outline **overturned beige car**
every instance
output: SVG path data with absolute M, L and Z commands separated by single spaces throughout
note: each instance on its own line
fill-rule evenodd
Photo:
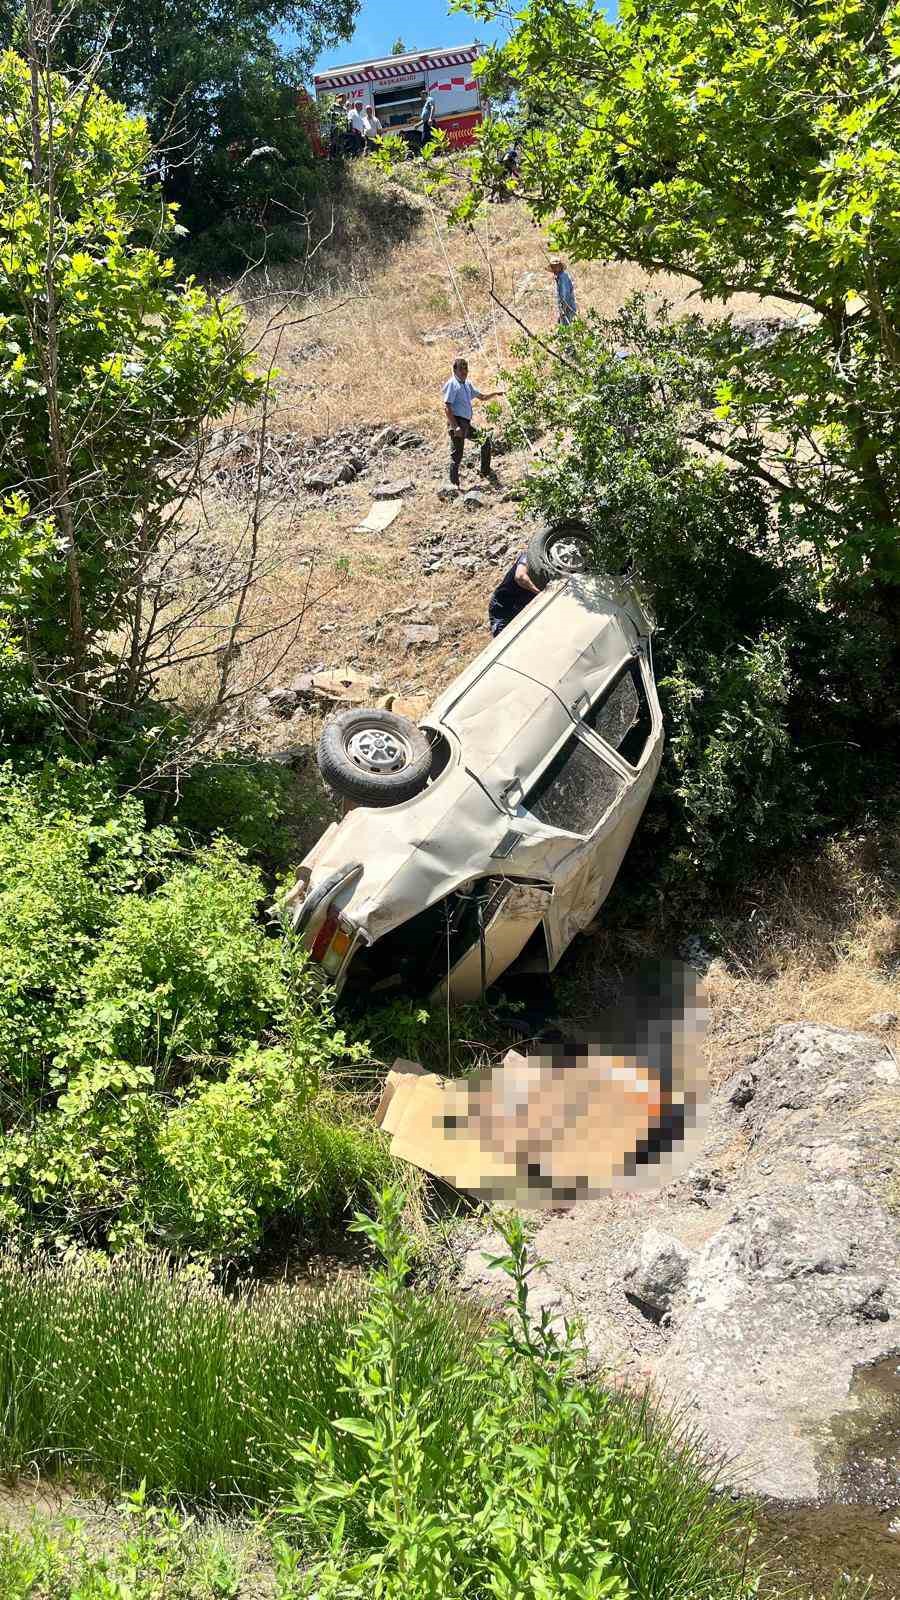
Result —
M 457 1002 L 477 998 L 506 971 L 552 971 L 575 935 L 587 927 L 607 896 L 648 799 L 662 756 L 662 723 L 652 671 L 650 619 L 629 587 L 576 570 L 550 583 L 441 695 L 418 726 L 388 712 L 347 711 L 327 727 L 319 753 L 323 774 L 354 804 L 340 822 L 332 824 L 306 858 L 282 909 L 335 989 L 389 998 L 392 993 L 446 996 Z

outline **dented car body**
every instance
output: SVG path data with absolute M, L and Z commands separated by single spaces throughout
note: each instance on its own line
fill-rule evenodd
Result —
M 428 782 L 414 798 L 384 807 L 357 806 L 327 830 L 306 858 L 283 909 L 334 986 L 371 994 L 420 993 L 462 1001 L 476 998 L 506 970 L 551 971 L 577 933 L 591 924 L 611 887 L 659 771 L 663 728 L 652 671 L 651 621 L 631 590 L 605 578 L 576 573 L 551 584 L 447 688 L 420 723 L 433 748 Z

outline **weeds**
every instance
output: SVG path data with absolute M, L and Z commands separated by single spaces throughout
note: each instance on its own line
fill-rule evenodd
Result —
M 382 1252 L 384 1263 L 339 1369 L 345 1381 L 345 1415 L 311 1431 L 297 1452 L 298 1477 L 286 1512 L 311 1553 L 324 1551 L 310 1572 L 308 1593 L 322 1600 L 435 1600 L 515 1600 L 525 1595 L 572 1600 L 748 1600 L 757 1587 L 744 1559 L 751 1526 L 746 1508 L 714 1495 L 707 1466 L 695 1441 L 638 1402 L 577 1381 L 583 1354 L 572 1326 L 556 1332 L 546 1312 L 536 1321 L 528 1307 L 528 1281 L 537 1264 L 528 1260 L 522 1222 L 512 1217 L 502 1224 L 508 1253 L 495 1261 L 509 1276 L 513 1305 L 477 1345 L 470 1366 L 452 1376 L 471 1385 L 477 1403 L 462 1415 L 449 1452 L 434 1428 L 434 1378 L 422 1392 L 405 1383 L 401 1363 L 413 1335 L 403 1285 L 410 1258 L 400 1231 L 400 1196 L 387 1191 L 376 1219 L 358 1218 L 354 1225 Z
M 83 1472 L 117 1490 L 145 1482 L 149 1491 L 173 1493 L 182 1500 L 228 1507 L 285 1497 L 294 1479 L 292 1455 L 298 1437 L 343 1414 L 341 1363 L 349 1332 L 361 1315 L 360 1290 L 348 1289 L 315 1295 L 289 1286 L 260 1286 L 230 1298 L 196 1267 L 173 1273 L 164 1258 L 151 1255 L 107 1259 L 76 1254 L 61 1260 L 0 1253 L 0 1471 Z M 402 1297 L 408 1340 L 398 1357 L 400 1390 L 435 1396 L 428 1418 L 440 1448 L 446 1450 L 475 1403 L 471 1384 L 463 1375 L 472 1324 L 442 1298 Z

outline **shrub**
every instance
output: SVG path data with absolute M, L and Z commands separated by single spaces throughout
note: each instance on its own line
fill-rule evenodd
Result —
M 388 1161 L 382 1136 L 356 1116 L 353 1097 L 337 1093 L 337 1068 L 362 1050 L 349 1044 L 291 940 L 268 938 L 257 915 L 263 887 L 258 873 L 224 840 L 188 853 L 168 828 L 147 829 L 139 801 L 116 799 L 105 770 L 59 765 L 23 777 L 6 771 L 0 787 L 0 1120 L 0 1228 L 21 1225 L 52 1236 L 84 1235 L 116 1245 L 145 1236 L 224 1255 L 255 1249 L 267 1225 L 282 1217 L 313 1226 L 360 1198 L 369 1183 L 385 1179 Z
M 378 1218 L 355 1223 L 384 1253 L 385 1265 L 372 1281 L 372 1295 L 339 1368 L 346 1382 L 346 1414 L 313 1430 L 298 1452 L 299 1475 L 288 1511 L 307 1549 L 324 1548 L 309 1589 L 322 1599 L 355 1600 L 374 1594 L 386 1600 L 515 1600 L 528 1593 L 550 1600 L 630 1600 L 749 1600 L 758 1587 L 745 1559 L 750 1526 L 746 1507 L 715 1496 L 699 1449 L 645 1405 L 575 1380 L 583 1356 L 571 1328 L 557 1336 L 546 1310 L 536 1322 L 528 1307 L 529 1266 L 521 1221 L 509 1218 L 503 1230 L 507 1253 L 496 1261 L 510 1276 L 511 1304 L 474 1351 L 471 1372 L 478 1404 L 463 1417 L 451 1451 L 446 1454 L 430 1429 L 436 1379 L 423 1393 L 407 1385 L 401 1365 L 413 1331 L 402 1285 L 409 1260 L 399 1230 L 399 1199 L 387 1193 Z
M 219 831 L 226 834 L 271 872 L 282 872 L 303 856 L 312 841 L 332 817 L 318 775 L 297 774 L 278 763 L 259 757 L 229 754 L 195 765 L 183 779 L 174 820 L 195 839 L 208 840 Z
M 646 888 L 665 893 L 672 908 L 741 873 L 751 860 L 770 857 L 830 824 L 845 822 L 888 776 L 889 704 L 881 681 L 892 682 L 891 633 L 856 584 L 823 576 L 814 545 L 751 473 L 713 462 L 696 450 L 697 418 L 712 399 L 704 329 L 697 318 L 653 320 L 639 296 L 612 319 L 589 315 L 560 334 L 562 363 L 533 348 L 510 379 L 511 431 L 521 421 L 550 433 L 549 443 L 526 488 L 530 505 L 550 519 L 579 517 L 591 528 L 601 568 L 629 576 L 655 611 L 654 663 L 667 732 L 661 775 L 633 854 Z
M 363 1202 L 373 1181 L 386 1179 L 390 1166 L 386 1145 L 377 1134 L 353 1122 L 334 1099 L 312 1098 L 303 1063 L 280 1048 L 260 1051 L 253 1045 L 230 1065 L 224 1081 L 204 1085 L 186 1098 L 168 1116 L 158 1136 L 160 1189 L 153 1210 L 174 1241 L 185 1241 L 219 1257 L 257 1244 L 267 1223 L 277 1218 L 302 1220 L 308 1227 L 326 1222 L 354 1201 Z

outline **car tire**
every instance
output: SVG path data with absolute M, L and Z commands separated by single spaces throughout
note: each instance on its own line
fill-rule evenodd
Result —
M 319 742 L 317 756 L 319 770 L 324 780 L 340 796 L 363 806 L 380 807 L 398 804 L 413 797 L 425 788 L 431 767 L 432 751 L 428 738 L 410 719 L 385 710 L 356 708 L 337 715 L 325 724 Z
M 534 535 L 526 550 L 526 568 L 531 581 L 542 590 L 554 579 L 592 570 L 595 564 L 593 541 L 585 525 L 575 520 L 555 525 Z

